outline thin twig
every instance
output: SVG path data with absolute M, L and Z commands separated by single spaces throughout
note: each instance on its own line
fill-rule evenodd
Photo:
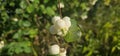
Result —
M 60 0 L 58 0 L 58 7 L 60 15 L 61 19 L 62 17 L 62 11 L 60 7 Z
M 30 4 L 29 0 L 26 0 L 27 4 L 30 5 Z
M 34 47 L 33 44 L 34 43 L 30 43 L 32 44 L 32 49 L 34 56 L 38 56 L 37 52 Z
M 57 37 L 55 35 L 55 39 L 58 44 L 59 46 L 60 44 L 60 43 Z

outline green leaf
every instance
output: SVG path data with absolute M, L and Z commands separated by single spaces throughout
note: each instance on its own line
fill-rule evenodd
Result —
M 31 38 L 35 37 L 37 35 L 38 31 L 38 29 L 30 29 L 29 32 Z
M 15 39 L 19 38 L 20 37 L 19 33 L 15 33 L 13 37 Z
M 106 22 L 106 24 L 102 27 L 109 28 L 113 27 L 112 23 L 108 22 Z
M 23 24 L 23 26 L 28 27 L 32 24 L 28 21 L 24 21 Z
M 27 8 L 27 11 L 28 13 L 32 13 L 34 11 L 34 7 L 31 3 Z
M 31 26 L 31 23 L 29 21 L 25 20 L 20 20 L 19 22 L 19 26 L 23 27 L 27 27 Z
M 84 47 L 82 53 L 84 53 L 88 51 L 89 49 L 86 47 Z
M 111 0 L 104 0 L 104 4 L 108 6 L 110 4 Z
M 50 1 L 48 0 L 44 0 L 44 3 L 48 3 Z
M 24 13 L 23 16 L 23 17 L 28 18 L 29 18 L 29 15 Z
M 43 11 L 41 12 L 45 14 L 46 13 L 45 6 L 44 5 L 40 5 L 40 10 Z
M 15 48 L 15 53 L 18 54 L 24 51 L 21 49 L 23 48 L 19 47 L 19 44 L 18 47 Z
M 50 24 L 51 23 L 47 23 L 45 27 L 48 31 L 49 30 Z
M 13 35 L 13 39 L 17 39 L 21 37 L 22 35 L 22 31 L 20 29 L 18 32 Z
M 15 13 L 16 11 L 16 14 L 20 14 L 24 12 L 23 11 L 22 9 L 16 9 Z
M 55 14 L 54 10 L 50 7 L 47 7 L 46 9 L 46 13 L 50 16 L 54 15 Z
M 69 30 L 69 31 L 65 37 L 64 37 L 67 42 L 72 42 L 78 40 L 79 38 L 77 34 L 79 30 L 78 25 L 77 27 L 77 23 L 73 18 L 71 21 L 72 26 L 71 24 L 71 26 Z
M 25 47 L 24 50 L 25 53 L 30 53 L 32 51 L 30 47 Z
M 86 3 L 81 3 L 82 10 L 85 10 L 87 8 Z
M 27 7 L 27 3 L 23 0 L 22 0 L 19 5 L 20 5 L 21 8 L 24 9 Z
M 14 2 L 10 2 L 10 4 L 9 5 L 13 7 L 15 6 L 15 3 Z
M 34 3 L 39 4 L 41 2 L 38 0 L 33 0 Z
M 116 47 L 115 46 L 113 47 L 112 48 L 111 52 L 113 53 L 115 51 Z

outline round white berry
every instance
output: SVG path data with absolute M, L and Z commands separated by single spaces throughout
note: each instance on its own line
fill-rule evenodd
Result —
M 58 35 L 62 35 L 63 34 L 62 31 L 60 31 L 56 34 Z
M 4 47 L 4 41 L 1 41 L 0 44 L 0 49 Z
M 13 21 L 17 22 L 18 20 L 18 18 L 13 18 Z
M 77 33 L 77 36 L 80 37 L 82 36 L 82 32 L 81 31 Z
M 81 15 L 82 20 L 84 20 L 88 18 L 88 16 L 86 15 Z
M 90 3 L 91 5 L 95 5 L 97 1 L 98 0 L 91 0 Z
M 66 56 L 66 55 L 67 52 L 65 48 L 61 48 L 60 50 L 60 54 L 58 55 L 62 56 Z
M 67 16 L 66 16 L 62 19 L 66 21 L 69 20 L 71 19 Z
M 69 28 L 71 25 L 71 21 L 67 21 L 65 22 L 67 27 Z
M 59 7 L 60 5 L 60 8 L 64 8 L 64 4 L 63 3 L 59 3 L 58 6 Z
M 55 16 L 52 18 L 52 22 L 54 25 L 56 21 L 60 19 L 60 16 Z
M 51 46 L 50 45 L 49 52 L 49 53 L 53 55 L 58 54 L 60 53 L 60 49 L 59 45 L 55 44 Z
M 64 29 L 66 26 L 65 21 L 61 19 L 60 19 L 56 21 L 55 24 L 55 28 L 60 29 Z
M 64 17 L 63 19 L 65 22 L 67 27 L 69 28 L 71 26 L 71 22 L 69 17 L 65 16 L 67 17 Z

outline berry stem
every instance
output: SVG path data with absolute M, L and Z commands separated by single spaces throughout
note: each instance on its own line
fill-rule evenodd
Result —
M 58 45 L 60 45 L 60 43 L 57 37 L 55 35 L 55 39 Z
M 60 0 L 58 0 L 58 7 L 60 15 L 61 20 L 62 18 L 62 11 L 60 7 Z

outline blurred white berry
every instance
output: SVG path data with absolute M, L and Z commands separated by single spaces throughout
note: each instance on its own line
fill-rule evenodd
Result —
M 81 31 L 76 34 L 80 37 L 82 36 L 82 32 Z
M 66 15 L 63 19 L 63 20 L 67 21 L 65 20 L 69 20 L 71 19 L 67 16 Z
M 92 8 L 87 7 L 86 10 L 87 11 L 88 11 Z
M 64 20 L 60 19 L 56 21 L 55 24 L 55 28 L 59 29 L 63 29 L 66 28 L 66 25 Z
M 52 18 L 52 22 L 54 25 L 56 21 L 60 19 L 60 16 L 55 16 Z
M 88 16 L 86 15 L 81 15 L 82 20 L 84 20 L 88 18 Z
M 69 28 L 71 26 L 71 22 L 69 17 L 65 16 L 67 17 L 64 17 L 63 19 L 65 22 L 67 27 Z
M 67 52 L 65 48 L 61 48 L 60 50 L 60 54 L 58 55 L 62 56 L 66 56 L 66 55 Z
M 59 3 L 58 6 L 59 7 L 60 5 L 60 8 L 64 8 L 64 4 L 63 3 Z
M 1 41 L 0 44 L 0 49 L 4 47 L 4 41 Z
M 17 22 L 19 20 L 17 18 L 13 18 L 13 21 Z
M 49 52 L 49 53 L 53 55 L 58 54 L 60 53 L 60 49 L 59 45 L 55 44 L 51 46 L 50 45 Z
M 62 31 L 60 31 L 56 34 L 58 35 L 62 35 L 63 34 Z
M 49 30 L 50 30 L 51 35 L 52 34 L 56 34 L 59 30 L 60 29 L 56 29 L 54 25 L 52 25 Z
M 97 1 L 98 0 L 90 0 L 90 4 L 93 5 L 95 5 Z

